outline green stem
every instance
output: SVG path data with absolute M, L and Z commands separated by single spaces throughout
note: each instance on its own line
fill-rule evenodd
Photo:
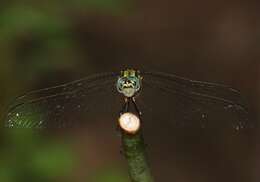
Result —
M 122 142 L 123 152 L 128 163 L 129 172 L 130 176 L 132 182 L 152 182 L 154 181 L 151 173 L 147 158 L 144 141 L 141 129 L 135 134 L 127 134 L 126 132 L 122 131 Z

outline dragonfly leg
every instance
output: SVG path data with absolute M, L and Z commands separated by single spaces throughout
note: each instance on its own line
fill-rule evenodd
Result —
M 121 111 L 120 110 L 120 115 L 125 114 L 123 113 L 128 112 L 129 106 L 129 99 L 127 98 L 124 99 L 124 104 Z
M 139 115 L 140 117 L 142 114 L 143 113 L 139 110 L 134 97 L 132 97 L 132 99 L 135 109 Z

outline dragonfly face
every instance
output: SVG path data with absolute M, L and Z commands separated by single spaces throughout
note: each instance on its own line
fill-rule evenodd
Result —
M 139 72 L 132 69 L 128 69 L 123 71 L 122 70 L 121 74 L 118 79 L 116 85 L 118 92 L 123 94 L 124 96 L 130 98 L 128 97 L 133 97 L 141 88 L 141 82 L 142 78 L 139 73 Z

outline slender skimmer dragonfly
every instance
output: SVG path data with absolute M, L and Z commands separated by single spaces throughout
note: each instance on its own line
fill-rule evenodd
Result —
M 143 120 L 149 122 L 158 122 L 161 127 L 165 122 L 172 126 L 177 127 L 189 126 L 194 127 L 229 127 L 236 130 L 240 130 L 249 126 L 248 112 L 240 93 L 236 90 L 225 85 L 191 80 L 171 74 L 160 72 L 139 71 L 132 69 L 126 69 L 118 73 L 113 72 L 94 75 L 75 81 L 61 85 L 29 92 L 15 99 L 14 103 L 10 105 L 8 113 L 5 120 L 5 126 L 12 128 L 64 128 L 95 121 L 96 120 L 115 121 L 119 110 L 126 107 L 130 102 L 134 104 L 138 111 L 142 111 Z

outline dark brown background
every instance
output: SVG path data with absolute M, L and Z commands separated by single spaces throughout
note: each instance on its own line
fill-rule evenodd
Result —
M 1 84 L 0 101 L 3 113 L 7 104 L 15 96 L 28 90 L 50 86 L 86 76 L 95 73 L 110 71 L 117 71 L 128 67 L 132 67 L 142 70 L 154 70 L 172 73 L 193 79 L 227 84 L 240 90 L 248 102 L 254 122 L 258 121 L 259 102 L 260 54 L 260 42 L 259 3 L 255 1 L 169 1 L 141 0 L 143 1 L 112 1 L 108 3 L 102 1 L 98 3 L 62 2 L 58 1 L 50 2 L 20 2 L 0 3 L 0 78 Z M 240 133 L 236 136 L 222 135 L 214 133 L 195 131 L 185 135 L 177 131 L 176 137 L 164 142 L 160 141 L 160 133 L 153 139 L 156 147 L 160 144 L 162 148 L 152 148 L 150 153 L 153 168 L 157 181 L 199 182 L 228 181 L 254 182 L 259 181 L 260 160 L 258 156 L 260 148 L 257 144 L 258 134 L 257 126 L 253 130 Z M 88 173 L 99 170 L 101 165 L 115 164 L 125 169 L 125 162 L 119 152 L 120 141 L 117 137 L 107 133 L 104 126 L 95 126 L 72 135 L 71 138 L 80 162 L 71 174 L 73 181 L 83 181 L 87 167 L 92 166 Z M 90 154 L 85 155 L 89 148 L 92 148 Z M 173 142 L 168 149 L 169 142 Z

